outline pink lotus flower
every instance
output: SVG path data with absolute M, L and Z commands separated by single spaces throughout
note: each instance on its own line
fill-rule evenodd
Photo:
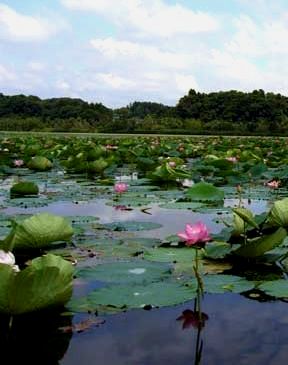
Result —
M 235 163 L 239 160 L 235 157 L 227 157 L 226 160 L 231 162 Z
M 13 162 L 15 167 L 21 167 L 24 163 L 24 161 L 20 159 L 15 159 L 17 160 L 13 160 L 15 161 Z
M 176 166 L 176 162 L 174 161 L 169 161 L 168 164 L 171 168 L 175 168 Z
M 197 243 L 203 243 L 211 240 L 211 238 L 209 235 L 207 227 L 204 223 L 200 222 L 198 222 L 193 225 L 187 224 L 186 225 L 185 232 L 180 232 L 177 234 L 179 238 L 186 242 L 186 245 L 189 246 L 193 245 Z
M 122 182 L 119 182 L 114 185 L 114 190 L 115 192 L 120 194 L 126 192 L 128 190 L 128 186 L 127 184 Z
M 268 182 L 267 181 L 266 186 L 267 186 L 273 189 L 275 189 L 279 188 L 280 182 L 281 181 L 273 180 Z

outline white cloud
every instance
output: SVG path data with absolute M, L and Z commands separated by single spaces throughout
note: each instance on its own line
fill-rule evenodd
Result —
M 93 11 L 109 19 L 122 28 L 132 28 L 144 36 L 151 35 L 161 37 L 170 37 L 179 34 L 192 34 L 202 32 L 209 32 L 217 30 L 220 26 L 218 20 L 214 17 L 206 13 L 192 10 L 179 4 L 171 5 L 167 4 L 162 0 L 62 0 L 63 5 L 71 9 L 89 11 Z
M 71 87 L 70 83 L 67 82 L 63 80 L 58 80 L 55 85 L 57 89 L 61 90 L 62 91 L 68 91 L 72 88 Z
M 199 90 L 199 86 L 193 75 L 181 74 L 176 74 L 175 77 L 176 85 L 178 90 L 182 93 L 186 93 L 191 89 Z
M 16 79 L 17 78 L 16 74 L 12 71 L 8 70 L 7 68 L 0 64 L 0 80 L 1 82 L 6 81 L 12 81 Z
M 265 55 L 286 54 L 288 53 L 287 43 L 288 35 L 288 29 L 287 14 L 283 13 L 281 17 L 258 23 L 248 16 L 243 15 L 236 19 L 235 20 L 235 24 L 237 31 L 230 41 L 226 43 L 226 49 L 231 52 L 244 55 L 248 57 L 257 57 Z
M 45 70 L 47 66 L 41 62 L 35 61 L 30 61 L 27 66 L 31 71 L 40 72 Z
M 130 63 L 137 61 L 141 64 L 144 62 L 149 62 L 148 66 L 157 65 L 165 68 L 180 69 L 184 69 L 198 60 L 194 55 L 176 52 L 173 52 L 162 50 L 159 47 L 127 41 L 120 41 L 109 37 L 111 38 L 99 39 L 94 39 L 90 41 L 91 46 L 108 58 L 117 60 L 118 63 L 120 59 L 126 59 Z
M 0 2 L 0 38 L 7 40 L 20 41 L 40 41 L 48 39 L 52 35 L 56 34 L 59 30 L 66 26 L 64 21 L 63 22 L 58 19 L 54 19 L 53 21 L 39 17 L 35 17 L 28 15 L 20 14 L 10 7 Z
M 216 66 L 216 70 L 218 67 L 218 72 L 224 77 L 228 77 L 228 78 L 240 81 L 241 83 L 245 83 L 249 84 L 251 82 L 255 83 L 260 81 L 262 77 L 261 73 L 260 73 L 258 68 L 253 63 L 246 59 L 229 53 L 224 51 L 212 50 L 211 55 L 210 63 L 212 66 Z

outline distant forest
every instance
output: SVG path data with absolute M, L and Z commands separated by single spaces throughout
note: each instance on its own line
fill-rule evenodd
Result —
M 41 99 L 35 96 L 27 96 L 23 95 L 7 96 L 0 93 L 0 130 L 17 131 L 41 131 L 74 132 L 149 133 L 218 134 L 255 134 L 268 135 L 279 134 L 288 135 L 288 98 L 280 94 L 266 93 L 262 90 L 257 90 L 247 93 L 232 90 L 224 92 L 200 93 L 190 89 L 188 94 L 181 98 L 175 107 L 168 106 L 153 102 L 135 102 L 125 107 L 112 110 L 99 103 L 89 103 L 80 99 L 62 98 Z

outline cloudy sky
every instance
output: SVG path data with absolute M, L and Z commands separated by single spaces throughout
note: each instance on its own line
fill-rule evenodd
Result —
M 146 100 L 173 104 L 191 88 L 204 92 L 235 89 L 247 91 L 260 88 L 288 95 L 288 0 L 78 0 L 0 0 L 0 92 L 7 94 L 30 94 L 42 97 L 69 96 L 95 102 L 101 102 L 110 107 L 124 106 L 136 100 Z

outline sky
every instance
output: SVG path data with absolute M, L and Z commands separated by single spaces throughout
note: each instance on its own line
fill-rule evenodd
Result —
M 201 92 L 208 92 L 233 89 L 244 91 L 259 89 L 288 95 L 288 0 L 59 0 L 0 0 L 0 92 L 10 95 L 19 94 L 36 95 L 42 98 L 57 97 L 75 97 L 91 102 L 100 102 L 109 107 L 120 107 L 136 101 L 152 101 L 173 105 L 191 89 Z

